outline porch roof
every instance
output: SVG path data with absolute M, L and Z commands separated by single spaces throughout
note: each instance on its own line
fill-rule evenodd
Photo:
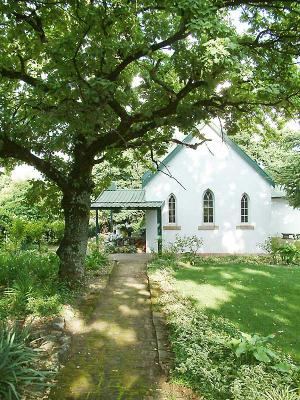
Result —
M 145 199 L 145 189 L 118 189 L 114 188 L 103 191 L 98 197 L 91 205 L 91 209 L 142 209 L 140 210 L 149 209 L 156 209 L 161 208 L 164 202 L 162 201 L 150 201 Z

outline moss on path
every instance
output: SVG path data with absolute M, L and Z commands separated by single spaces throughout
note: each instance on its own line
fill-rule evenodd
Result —
M 157 343 L 153 323 L 145 263 L 138 258 L 125 257 L 114 268 L 107 287 L 100 293 L 89 297 L 80 308 L 80 319 L 73 339 L 70 356 L 59 373 L 57 384 L 50 394 L 50 400 L 69 400 L 73 399 L 106 400 L 156 399 L 156 395 L 159 391 L 159 382 L 162 376 L 158 363 Z

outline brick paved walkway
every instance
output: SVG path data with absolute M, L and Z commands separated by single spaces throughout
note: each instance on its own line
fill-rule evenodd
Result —
M 77 333 L 74 337 L 69 359 L 59 373 L 57 386 L 51 391 L 50 400 L 88 400 L 112 400 L 155 399 L 159 392 L 158 383 L 162 374 L 157 362 L 158 358 L 155 333 L 152 318 L 146 272 L 145 259 L 141 257 L 128 257 L 121 257 L 119 262 L 114 268 L 107 288 L 84 303 L 80 309 L 82 321 Z

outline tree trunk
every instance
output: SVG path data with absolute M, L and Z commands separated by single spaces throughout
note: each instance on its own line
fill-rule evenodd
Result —
M 62 280 L 72 285 L 79 283 L 84 279 L 84 267 L 87 247 L 90 210 L 91 193 L 85 189 L 79 190 L 71 191 L 63 195 L 62 203 L 65 219 L 65 227 L 64 236 L 57 251 L 60 261 L 59 275 Z

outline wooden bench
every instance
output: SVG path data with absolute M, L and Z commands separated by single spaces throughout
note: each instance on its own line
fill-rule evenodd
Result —
M 300 233 L 296 234 L 292 233 L 282 233 L 282 239 L 291 239 L 296 240 L 300 239 Z

